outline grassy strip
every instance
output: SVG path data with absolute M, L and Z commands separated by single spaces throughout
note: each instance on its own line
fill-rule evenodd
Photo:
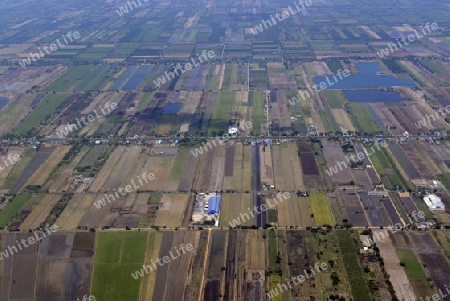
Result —
M 360 266 L 357 254 L 359 254 L 359 247 L 355 243 L 351 235 L 352 232 L 348 231 L 336 231 L 336 238 L 337 236 L 340 251 L 346 272 L 347 276 L 351 289 L 354 300 L 371 300 L 370 291 L 369 293 L 368 285 L 365 280 L 364 273 L 362 267 Z
M 409 279 L 427 279 L 427 276 L 418 260 L 416 255 L 412 250 L 406 249 L 398 249 L 396 250 L 400 260 L 400 264 L 404 266 L 405 267 L 405 271 Z
M 383 154 L 379 151 L 372 152 L 370 151 L 366 148 L 366 153 L 370 153 L 369 157 L 374 167 L 378 174 L 386 174 L 386 172 L 385 168 L 389 168 L 391 167 Z
M 139 112 L 143 111 L 147 106 L 151 99 L 154 93 L 144 93 L 142 96 L 136 109 Z
M 174 181 L 178 181 L 181 179 L 183 172 L 184 166 L 188 156 L 188 150 L 181 150 L 176 157 L 170 173 L 169 180 Z
M 231 117 L 231 113 L 233 105 L 234 99 L 234 92 L 228 91 L 221 91 L 218 95 L 217 99 L 211 119 L 208 131 L 208 135 L 210 136 L 221 135 L 219 134 L 228 130 L 228 125 Z
M 404 187 L 402 188 L 408 189 L 410 188 L 402 174 L 393 160 L 390 156 L 385 148 L 382 148 L 382 150 L 386 158 L 394 170 L 396 174 L 396 178 L 398 179 L 393 178 L 393 184 L 396 185 L 401 185 Z
M 450 190 L 450 181 L 449 177 L 445 176 L 447 175 L 442 174 L 438 174 L 437 176 L 439 181 L 444 185 L 447 190 Z
M 272 273 L 275 273 L 278 269 L 277 256 L 278 258 L 277 247 L 277 243 L 275 233 L 275 231 L 268 231 L 269 243 L 269 267 Z
M 253 95 L 252 103 L 253 105 L 253 135 L 257 136 L 261 135 L 261 126 L 264 122 L 264 92 L 262 91 L 252 91 Z

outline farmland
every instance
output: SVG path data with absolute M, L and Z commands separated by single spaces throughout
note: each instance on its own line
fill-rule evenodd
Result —
M 422 300 L 446 288 L 450 282 L 450 139 L 450 58 L 449 7 L 447 0 L 414 1 L 364 0 L 305 1 L 295 4 L 285 1 L 104 1 L 2 1 L 0 37 L 0 301 L 75 301 L 93 295 L 97 301 L 121 300 L 292 301 L 332 300 L 347 301 Z M 26 247 L 20 242 L 44 234 L 46 225 L 59 227 L 57 231 Z M 291 277 L 307 276 L 301 284 Z M 206 196 L 218 197 L 205 204 Z
M 96 249 L 95 262 L 92 289 L 92 294 L 102 299 L 126 298 L 129 300 L 138 300 L 139 296 L 139 290 L 141 279 L 136 280 L 129 276 L 141 267 L 144 261 L 147 244 L 147 239 L 148 233 L 144 232 L 140 233 L 103 233 L 98 236 L 98 245 Z M 110 277 L 111 270 L 116 277 Z
M 332 217 L 330 208 L 328 204 L 327 196 L 325 194 L 315 193 L 311 193 L 309 197 L 311 206 L 311 210 L 314 217 L 315 224 L 319 226 L 324 225 L 334 225 L 333 217 Z

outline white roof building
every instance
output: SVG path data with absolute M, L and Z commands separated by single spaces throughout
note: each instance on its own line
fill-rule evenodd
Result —
M 234 127 L 230 127 L 228 131 L 229 134 L 236 134 L 238 132 L 238 128 Z
M 426 204 L 429 208 L 431 210 L 445 210 L 445 206 L 444 205 L 439 197 L 433 194 L 429 194 L 431 195 L 428 195 L 423 198 Z

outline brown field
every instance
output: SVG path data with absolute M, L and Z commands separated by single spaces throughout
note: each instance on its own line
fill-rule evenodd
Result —
M 388 107 L 386 107 L 384 103 L 370 103 L 370 105 L 380 119 L 380 121 L 392 130 L 397 130 L 399 134 L 400 133 L 404 132 L 406 130 L 394 116 L 391 111 L 389 111 Z
M 94 181 L 89 189 L 90 192 L 100 192 L 115 166 L 119 160 L 126 148 L 125 146 L 118 146 L 109 157 L 105 164 L 103 166 L 101 170 L 96 177 Z
M 365 212 L 362 206 L 361 207 L 361 202 L 357 194 L 351 193 L 339 192 L 339 199 L 347 214 L 348 220 L 355 226 L 360 226 L 360 227 L 369 225 Z
M 309 199 L 305 197 L 299 197 L 295 194 L 291 194 L 290 198 L 279 203 L 276 207 L 278 214 L 278 225 L 281 227 L 297 226 L 301 226 L 305 227 L 308 226 L 312 226 L 313 222 L 312 223 L 311 212 L 309 206 Z M 269 200 L 271 204 L 275 203 L 271 200 Z
M 366 171 L 366 170 L 355 169 L 353 170 L 352 171 L 353 177 L 355 180 L 355 185 L 360 186 L 362 189 L 367 190 L 371 190 L 373 187 L 373 185 Z
M 167 274 L 168 274 L 169 265 L 166 264 L 161 267 L 158 267 L 155 273 L 156 274 L 155 279 L 156 277 L 154 288 L 153 296 L 153 300 L 164 300 L 164 298 L 166 291 Z M 162 257 L 167 255 L 171 251 L 174 240 L 174 232 L 164 232 L 162 238 L 160 246 L 159 251 L 158 257 Z
M 165 226 L 170 228 L 175 227 L 180 227 L 187 207 L 189 196 L 188 194 L 164 194 L 161 200 L 159 208 L 157 212 L 157 216 L 155 222 L 156 225 L 161 226 Z
M 239 121 L 241 125 L 252 120 L 248 117 L 251 116 L 249 111 L 251 108 L 247 105 L 248 101 L 248 91 L 236 91 L 235 96 L 235 101 L 233 105 L 233 112 L 236 112 L 240 117 Z M 248 134 L 250 133 L 252 129 L 246 129 L 245 133 Z M 239 108 L 239 111 L 237 111 L 237 108 Z
M 37 279 L 36 270 L 38 259 L 37 249 L 39 245 L 35 244 L 27 248 L 26 248 L 5 260 L 5 269 L 8 265 L 10 267 L 8 275 L 4 280 L 3 287 L 9 290 L 9 297 L 11 300 L 16 299 L 25 299 L 29 298 L 32 299 L 34 295 L 35 283 Z M 25 233 L 19 233 L 7 235 L 6 243 L 11 246 L 16 244 L 15 241 L 20 241 L 20 239 L 27 239 L 34 234 Z M 20 279 L 20 281 L 16 281 L 16 279 Z
M 233 230 L 229 231 L 228 240 L 228 244 L 226 261 L 224 299 L 227 300 L 239 301 L 244 300 L 243 292 L 238 285 L 245 283 L 247 277 L 246 272 L 245 257 L 246 259 L 246 241 L 247 231 L 239 231 Z
M 38 204 L 31 212 L 20 226 L 20 230 L 36 229 L 36 228 L 40 227 L 41 223 L 45 222 L 46 219 L 53 207 L 58 201 L 61 197 L 61 195 L 46 195 L 42 198 Z
M 347 161 L 345 158 L 340 145 L 339 142 L 322 140 L 324 154 L 326 158 L 328 168 L 331 170 L 331 168 L 339 167 L 338 163 L 341 163 L 342 170 L 339 168 L 337 173 L 333 173 L 332 176 L 333 181 L 339 184 L 348 184 L 354 180 L 353 176 L 349 167 L 345 168 L 342 164 L 344 161 L 347 165 Z
M 278 131 L 281 132 L 290 132 L 292 129 L 292 123 L 290 118 L 291 116 L 288 107 L 288 100 L 285 91 L 277 91 L 277 97 L 278 113 L 274 106 L 273 107 L 271 114 L 270 112 L 270 116 L 271 120 L 273 118 L 278 119 L 279 124 L 279 128 Z M 274 130 L 276 131 L 277 130 L 274 125 Z
M 119 187 L 124 187 L 132 182 L 128 180 L 129 178 L 129 174 L 135 172 L 137 166 L 133 166 L 142 163 L 138 160 L 135 159 L 143 153 L 146 155 L 145 150 L 147 150 L 137 146 L 133 146 L 131 147 L 127 147 L 121 155 L 119 159 L 110 173 L 107 179 L 103 184 L 101 190 L 111 192 L 115 189 L 119 189 Z M 137 176 L 131 179 L 137 180 Z M 107 167 L 107 162 L 106 164 L 103 168 Z M 94 187 L 95 181 L 93 185 Z
M 195 255 L 193 251 L 181 256 L 179 262 L 175 263 L 169 265 L 166 272 L 167 276 L 165 285 L 166 287 L 166 292 L 164 296 L 164 300 L 170 301 L 171 300 L 182 300 L 184 295 L 186 294 L 186 289 L 187 281 L 193 271 L 188 268 L 192 265 L 192 260 Z M 175 232 L 173 238 L 172 249 L 181 245 L 182 244 L 191 244 L 196 247 L 199 236 L 197 233 L 182 231 L 184 232 Z M 164 288 L 164 284 L 161 288 L 158 288 L 158 290 L 162 290 Z M 158 277 L 156 281 L 161 281 Z
M 7 158 L 9 158 L 9 156 L 14 156 L 16 154 L 20 155 L 21 159 L 23 154 L 27 148 L 23 147 L 18 147 L 12 146 L 4 150 L 6 153 L 2 154 L 2 155 L 5 159 L 8 165 L 7 167 L 5 163 L 2 159 L 1 167 L 3 168 L 0 173 L 0 186 L 1 188 L 4 184 L 5 180 L 8 176 L 9 174 L 17 163 L 11 165 L 11 161 Z M 13 158 L 10 159 L 14 162 Z
M 433 145 L 423 142 L 422 142 L 418 144 L 418 147 L 422 148 L 422 149 L 427 151 L 427 153 L 430 157 L 434 159 L 434 161 L 442 171 L 446 172 L 450 172 L 450 167 L 446 165 L 445 161 L 449 159 L 450 157 L 450 145 L 446 144 L 437 145 L 433 144 Z
M 109 193 L 107 197 L 104 193 L 100 193 L 95 199 L 92 205 L 87 209 L 88 204 L 82 203 L 81 207 L 77 207 L 73 210 L 80 210 L 80 214 L 84 212 L 78 225 L 80 226 L 95 227 L 99 228 L 105 226 L 117 228 L 126 228 L 127 226 L 131 228 L 136 228 L 140 226 L 139 224 L 142 220 L 143 227 L 150 227 L 153 223 L 154 214 L 149 212 L 150 208 L 159 205 L 155 203 L 150 204 L 150 194 L 146 193 L 133 193 L 122 196 L 118 193 L 119 197 L 118 198 L 113 194 Z M 105 202 L 104 207 L 100 202 Z M 74 203 L 74 207 L 78 204 Z M 109 197 L 110 202 L 107 201 Z M 88 202 L 84 200 L 83 202 Z
M 51 156 L 47 159 L 30 179 L 27 184 L 30 185 L 44 185 L 47 179 L 50 175 L 53 170 L 56 166 L 62 159 L 66 153 L 70 150 L 71 146 L 65 145 L 57 148 L 52 152 Z
M 86 213 L 90 208 L 92 203 L 96 196 L 95 194 L 75 194 L 69 202 L 57 220 L 56 223 L 60 229 L 75 229 L 79 224 L 81 220 Z M 90 210 L 96 209 L 95 207 Z
M 286 148 L 276 145 L 272 146 L 273 154 L 274 165 L 275 181 L 275 188 L 279 190 L 286 191 L 295 191 L 299 190 L 302 191 L 306 188 L 303 182 L 303 176 L 300 162 L 295 143 L 288 143 Z
M 227 146 L 225 150 L 225 168 L 223 181 L 223 185 L 222 187 L 226 189 L 231 189 L 231 182 L 233 177 L 234 169 L 234 159 L 236 151 L 236 146 L 234 143 L 233 145 Z
M 111 103 L 114 102 L 118 103 L 122 98 L 122 97 L 126 94 L 122 92 L 116 93 L 118 92 L 103 92 L 95 97 L 93 101 L 86 107 L 81 111 L 82 116 L 83 115 L 93 114 L 91 113 L 95 110 L 97 110 L 99 114 L 101 111 L 98 109 L 103 107 L 108 101 L 111 105 Z
M 184 166 L 182 176 L 180 180 L 179 185 L 177 190 L 180 192 L 188 192 L 191 190 L 194 178 L 194 174 L 197 167 L 197 163 L 199 162 L 199 157 L 194 157 L 190 150 L 188 153 L 188 157 Z
M 413 144 L 407 143 L 402 143 L 401 146 L 405 153 L 422 177 L 428 180 L 436 179 L 434 175 L 435 174 L 440 172 L 435 165 L 430 162 L 428 155 L 424 152 L 422 153 L 420 149 L 413 146 Z M 429 169 L 435 167 L 433 174 Z M 436 170 L 437 168 L 437 172 L 435 172 Z
M 243 157 L 242 166 L 242 192 L 250 191 L 251 189 L 251 148 L 249 147 L 244 147 Z
M 0 115 L 0 134 L 4 135 L 11 132 L 15 128 L 16 128 L 23 119 L 32 111 L 31 104 L 35 96 L 31 95 L 20 94 L 14 95 L 5 94 L 7 95 L 2 95 L 10 99 L 7 105 L 1 110 Z
M 258 279 L 265 279 L 264 273 L 266 266 L 266 260 L 268 257 L 268 250 L 265 244 L 267 242 L 263 238 L 263 230 L 258 230 L 254 231 L 248 231 L 245 256 L 246 256 L 246 271 L 248 276 L 245 280 L 245 286 L 242 288 L 243 300 L 262 300 L 265 290 Z
M 199 192 L 208 192 L 210 187 L 210 180 L 212 173 L 212 167 L 215 154 L 217 148 L 214 148 L 200 156 L 198 169 L 195 171 L 193 183 L 193 189 Z
M 318 76 L 326 76 L 332 74 L 332 73 L 326 63 L 327 62 L 316 61 L 314 61 L 310 63 L 309 64 L 313 70 L 317 77 Z M 282 64 L 281 66 L 283 66 Z
M 68 190 L 70 184 L 74 177 L 72 177 L 74 169 L 80 162 L 89 149 L 88 147 L 84 147 L 70 162 L 64 170 L 59 171 L 54 174 L 50 176 L 44 188 L 44 189 L 48 189 L 50 193 Z
M 14 193 L 16 194 L 21 191 L 36 172 L 51 155 L 53 151 L 58 147 L 56 146 L 45 146 L 36 150 L 36 151 L 32 150 L 33 156 L 24 169 L 16 181 L 15 181 L 10 190 L 10 193 Z
M 192 273 L 192 268 L 193 260 L 196 255 L 194 251 L 181 254 L 181 257 L 173 260 L 168 264 L 158 268 L 156 272 L 153 300 L 171 301 L 174 300 L 183 300 L 187 292 L 186 287 L 189 283 L 190 277 Z M 181 244 L 192 244 L 195 251 L 198 244 L 199 235 L 193 231 L 179 231 L 173 233 L 172 243 L 164 245 L 164 236 L 161 243 L 161 248 L 158 257 L 168 256 L 167 249 L 176 254 L 173 250 L 180 247 Z M 160 298 L 161 294 L 165 297 Z
M 226 146 L 217 146 L 216 149 L 214 158 L 210 167 L 211 169 L 211 173 L 209 186 L 208 191 L 220 191 L 222 184 L 224 176 L 226 166 L 225 165 L 225 156 Z
M 418 232 L 410 232 L 410 234 L 415 246 L 415 250 L 418 256 L 424 265 L 426 270 L 432 279 L 435 286 L 443 290 L 444 285 L 448 285 L 448 275 L 450 275 L 450 265 L 441 252 L 439 247 L 432 235 L 428 232 Z
M 260 148 L 260 161 L 261 179 L 261 183 L 266 185 L 267 186 L 273 185 L 274 183 L 273 170 L 272 164 L 271 147 L 265 147 L 261 145 Z
M 226 193 L 222 195 L 220 208 L 219 223 L 220 227 L 226 227 L 230 226 L 229 222 L 239 218 L 242 212 L 242 215 L 246 214 L 250 217 L 248 208 L 250 207 L 250 194 L 246 193 Z M 241 225 L 250 226 L 251 224 L 251 218 L 242 220 L 244 219 L 241 216 Z
M 196 110 L 199 105 L 202 95 L 202 91 L 180 91 L 179 93 L 179 97 L 181 101 L 183 104 L 182 108 L 178 111 L 177 115 L 190 114 L 194 114 Z
M 384 239 L 377 240 L 376 246 L 380 249 L 380 253 L 384 261 L 384 265 L 386 270 L 390 276 L 390 280 L 393 286 L 397 296 L 401 300 L 415 300 L 416 298 L 411 284 L 406 275 L 404 268 L 400 265 L 400 261 L 398 257 L 392 240 L 389 236 Z M 374 236 L 375 238 L 377 232 L 381 232 L 384 236 L 386 231 L 380 230 L 373 230 Z
M 269 70 L 269 74 L 268 75 L 269 79 L 270 89 L 277 90 L 277 89 L 284 90 L 293 90 L 297 89 L 298 85 L 293 77 L 288 77 L 288 76 L 285 72 L 281 73 L 271 73 L 269 68 L 284 68 L 283 64 L 281 63 L 268 63 L 267 66 Z
M 75 300 L 89 294 L 94 263 L 93 252 L 88 250 L 93 248 L 94 235 L 74 239 L 80 233 L 65 233 L 59 232 L 53 234 L 42 242 L 40 248 L 40 257 L 36 273 L 37 273 L 36 294 L 36 300 L 53 300 L 65 295 L 64 299 L 70 299 Z M 73 251 L 78 251 L 76 256 L 71 256 Z M 86 244 L 86 239 L 90 240 L 90 243 Z M 86 248 L 85 252 L 79 252 Z M 76 273 L 78 277 L 72 277 Z M 78 250 L 73 249 L 76 245 Z
M 160 232 L 149 232 L 149 236 L 147 240 L 147 250 L 144 263 L 146 265 L 150 265 L 152 260 L 158 257 L 160 247 L 163 234 Z M 139 301 L 144 301 L 151 300 L 153 295 L 156 276 L 156 273 L 148 273 L 142 278 L 142 282 L 141 284 Z
M 405 107 L 389 107 L 389 110 L 392 114 L 398 121 L 403 128 L 411 134 L 416 136 L 419 132 L 415 126 L 413 125 L 416 121 L 412 115 L 413 115 L 412 109 Z
M 333 115 L 335 119 L 337 124 L 342 127 L 349 131 L 355 131 L 353 124 L 347 114 L 344 110 L 345 109 L 331 109 Z
M 140 153 L 138 159 L 133 161 L 135 161 L 128 178 L 128 182 L 125 182 L 123 185 L 130 183 L 132 179 L 136 182 L 137 176 L 141 177 L 145 173 L 149 174 L 153 173 L 155 175 L 155 179 L 146 183 L 143 180 L 143 185 L 137 189 L 145 192 L 149 190 L 156 191 L 174 191 L 173 188 L 178 183 L 175 183 L 169 179 L 172 167 L 176 157 L 176 150 L 174 154 L 150 154 L 150 149 L 144 149 Z
M 46 237 L 38 244 L 33 244 L 14 255 L 7 258 L 3 263 L 3 268 L 8 270 L 8 274 L 2 269 L 2 289 L 0 293 L 1 300 L 34 300 L 38 301 L 57 300 L 75 300 L 89 294 L 91 278 L 93 270 L 93 250 L 95 235 L 87 233 L 64 233 L 58 232 Z M 16 240 L 26 240 L 35 234 L 29 233 L 6 234 L 5 243 L 12 246 Z M 90 243 L 80 244 L 79 234 L 89 235 Z M 71 256 L 75 246 L 83 253 L 78 252 L 77 256 Z M 84 237 L 80 240 L 87 242 Z
M 264 230 L 258 230 L 254 231 L 248 231 L 247 240 L 247 250 L 248 250 L 246 258 L 247 267 L 250 269 L 265 269 L 265 262 L 267 257 L 266 252 L 265 245 L 265 241 L 262 236 Z
M 441 173 L 443 173 L 442 172 L 441 168 L 437 164 L 441 162 L 436 162 L 432 159 L 424 146 L 425 142 L 413 141 L 412 144 L 417 152 L 422 161 L 427 167 L 427 168 L 433 176 L 433 179 L 435 179 L 434 175 Z
M 108 203 L 105 199 L 106 205 L 98 208 L 93 204 L 105 198 L 105 193 L 99 193 L 91 206 L 84 215 L 78 225 L 84 227 L 84 226 L 91 227 L 101 228 L 103 226 L 113 226 L 106 219 L 107 214 L 109 213 L 114 203 Z M 121 200 L 125 199 L 125 196 L 115 200 L 114 202 L 118 202 Z

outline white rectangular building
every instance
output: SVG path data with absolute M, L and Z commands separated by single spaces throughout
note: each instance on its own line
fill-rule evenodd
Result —
M 429 208 L 431 210 L 445 210 L 445 206 L 444 205 L 439 197 L 433 194 L 429 194 L 431 195 L 428 195 L 423 198 L 426 204 Z

